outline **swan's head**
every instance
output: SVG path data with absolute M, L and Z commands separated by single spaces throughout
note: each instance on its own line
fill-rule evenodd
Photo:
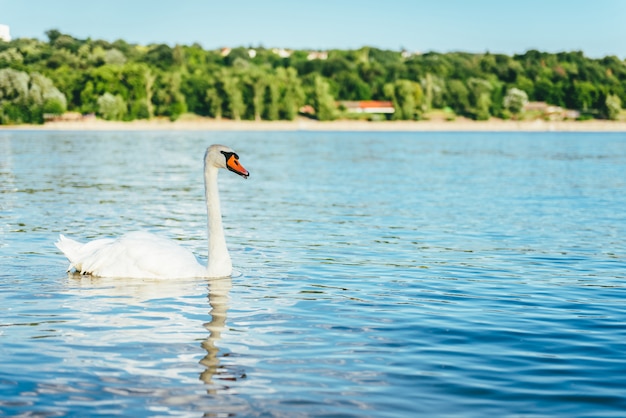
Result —
M 205 166 L 212 166 L 218 168 L 225 168 L 247 179 L 250 173 L 239 163 L 239 157 L 235 151 L 225 145 L 213 144 L 207 150 L 205 156 Z

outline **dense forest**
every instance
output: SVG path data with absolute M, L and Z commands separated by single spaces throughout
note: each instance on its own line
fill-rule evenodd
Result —
M 520 55 L 457 53 L 436 53 L 412 54 L 366 47 L 357 50 L 289 51 L 259 47 L 206 50 L 199 45 L 135 45 L 123 41 L 81 40 L 55 30 L 49 30 L 46 41 L 22 38 L 6 42 L 0 40 L 0 124 L 42 123 L 45 117 L 70 111 L 96 115 L 107 120 L 128 120 L 167 117 L 174 121 L 185 112 L 215 118 L 257 120 L 293 120 L 305 104 L 317 120 L 330 120 L 344 116 L 339 101 L 372 100 L 390 101 L 396 110 L 389 118 L 410 120 L 422 118 L 434 109 L 443 109 L 450 114 L 484 120 L 493 116 L 503 118 L 519 117 L 527 101 L 540 101 L 567 109 L 578 109 L 580 118 L 618 119 L 626 99 L 626 62 L 612 56 L 599 59 L 589 59 L 581 52 L 545 53 L 533 50 Z

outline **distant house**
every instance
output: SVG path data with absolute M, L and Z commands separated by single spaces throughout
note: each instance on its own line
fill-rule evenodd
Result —
M 307 60 L 317 60 L 315 59 L 323 60 L 327 60 L 328 58 L 328 52 L 324 51 L 311 51 L 307 56 Z
M 229 55 L 232 49 L 228 47 L 224 47 L 220 49 L 220 52 L 221 56 L 225 57 Z
M 573 110 L 565 109 L 563 113 L 564 118 L 566 119 L 575 120 L 581 117 L 581 112 L 576 110 Z
M 282 58 L 287 58 L 291 56 L 293 51 L 282 48 L 274 48 L 273 47 L 272 52 Z
M 576 119 L 580 117 L 580 112 L 576 110 L 564 109 L 559 106 L 551 105 L 545 102 L 528 102 L 524 107 L 524 112 L 534 113 L 540 116 L 545 119 L 549 120 L 553 120 Z
M 300 106 L 299 113 L 306 115 L 315 115 L 315 109 L 310 105 L 305 105 L 301 107 Z
M 339 106 L 344 108 L 346 112 L 350 113 L 373 114 L 393 114 L 395 110 L 391 101 L 381 101 L 369 100 L 367 101 L 340 101 Z
M 545 102 L 528 102 L 524 107 L 524 111 L 529 112 L 539 112 L 544 113 L 547 109 L 549 105 Z
M 420 56 L 421 54 L 421 52 L 417 51 L 412 51 L 402 50 L 401 53 L 402 58 L 406 59 L 410 58 L 414 56 Z
M 249 49 L 247 52 L 249 57 L 251 58 L 255 58 L 257 54 L 257 51 L 254 49 Z
M 78 112 L 66 112 L 60 115 L 58 114 L 52 114 L 46 113 L 43 115 L 44 121 L 49 122 L 78 122 L 87 120 L 91 118 L 92 120 L 95 115 L 91 114 L 86 114 L 84 115 Z
M 8 25 L 0 24 L 0 40 L 2 40 L 6 42 L 10 42 L 11 40 L 10 32 L 10 28 Z

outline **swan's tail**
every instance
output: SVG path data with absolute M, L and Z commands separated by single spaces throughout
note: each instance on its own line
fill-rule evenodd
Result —
M 63 252 L 70 262 L 68 269 L 69 272 L 73 268 L 80 270 L 80 267 L 75 264 L 79 258 L 80 249 L 83 247 L 83 244 L 79 242 L 66 237 L 62 234 L 60 234 L 59 239 L 55 244 L 56 247 Z

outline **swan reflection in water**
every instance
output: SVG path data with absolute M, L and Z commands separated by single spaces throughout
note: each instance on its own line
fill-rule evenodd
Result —
M 69 308 L 73 323 L 80 324 L 81 329 L 96 329 L 97 336 L 92 344 L 105 346 L 123 344 L 131 342 L 136 345 L 159 343 L 171 348 L 174 344 L 187 344 L 197 339 L 199 323 L 189 320 L 189 315 L 206 318 L 207 306 L 195 296 L 190 303 L 190 295 L 197 295 L 200 289 L 206 289 L 208 283 L 209 322 L 203 323 L 202 348 L 207 352 L 199 363 L 205 368 L 198 378 L 208 386 L 208 393 L 212 394 L 228 388 L 231 383 L 245 377 L 242 367 L 232 364 L 221 364 L 223 358 L 229 355 L 217 347 L 226 327 L 229 296 L 232 285 L 232 278 L 178 280 L 149 280 L 101 278 L 69 273 L 65 292 L 80 295 Z M 135 360 L 116 358 L 120 368 L 134 374 L 157 375 L 179 379 L 179 368 L 151 368 L 139 367 Z M 171 357 L 180 359 L 181 352 L 170 352 Z M 160 365 L 171 364 L 164 358 Z
M 210 322 L 204 324 L 204 327 L 209 331 L 209 335 L 201 344 L 208 354 L 199 362 L 207 369 L 200 374 L 200 379 L 211 387 L 207 390 L 209 394 L 215 394 L 221 389 L 228 389 L 229 385 L 224 382 L 233 382 L 246 377 L 244 372 L 240 370 L 233 370 L 232 366 L 220 365 L 220 350 L 216 344 L 221 338 L 222 331 L 226 328 L 227 315 L 229 298 L 229 293 L 232 287 L 232 279 L 229 277 L 217 279 L 209 279 L 209 292 L 208 297 L 211 308 L 210 312 L 211 318 Z M 213 380 L 218 380 L 225 383 L 220 384 L 216 384 Z

